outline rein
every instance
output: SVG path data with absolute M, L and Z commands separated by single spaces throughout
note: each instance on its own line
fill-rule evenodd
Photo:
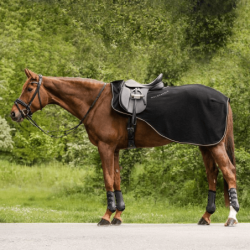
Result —
M 22 118 L 26 118 L 32 125 L 36 127 L 44 133 L 52 138 L 61 138 L 71 133 L 80 126 L 91 110 L 92 109 L 102 93 L 107 83 L 104 83 L 104 85 L 93 102 L 84 116 L 79 123 L 74 127 L 67 130 L 61 131 L 58 130 L 54 131 L 44 131 L 32 118 L 32 113 L 30 107 L 33 101 L 37 94 L 38 94 L 38 98 L 40 103 L 41 110 L 42 110 L 42 106 L 40 96 L 40 92 L 39 92 L 42 81 L 42 75 L 39 75 L 39 81 L 37 82 L 30 82 L 37 84 L 37 88 L 29 103 L 27 104 L 20 99 L 19 98 L 14 102 L 15 104 L 22 116 Z M 64 135 L 60 136 L 51 135 L 51 133 L 64 133 Z M 21 110 L 18 104 L 20 104 L 26 108 L 27 109 Z

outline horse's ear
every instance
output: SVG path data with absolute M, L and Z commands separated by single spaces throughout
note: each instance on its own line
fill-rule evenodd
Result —
M 29 72 L 30 72 L 29 69 L 26 68 L 25 71 L 25 73 L 27 77 L 28 78 L 32 77 L 31 76 Z
M 25 71 L 26 76 L 29 78 L 31 78 L 37 80 L 39 79 L 39 76 L 35 73 L 26 68 Z

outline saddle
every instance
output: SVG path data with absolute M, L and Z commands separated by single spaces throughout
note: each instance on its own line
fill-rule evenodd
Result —
M 136 125 L 136 114 L 138 114 L 142 112 L 146 109 L 147 105 L 147 95 L 149 91 L 153 91 L 163 89 L 164 85 L 162 81 L 163 74 L 161 73 L 155 80 L 148 84 L 141 84 L 137 82 L 134 80 L 128 80 L 122 83 L 121 90 L 119 96 L 119 101 L 120 105 L 124 110 L 132 115 L 129 120 L 127 128 L 128 132 L 128 136 L 129 140 L 128 144 L 128 148 L 135 148 L 134 140 L 134 136 Z

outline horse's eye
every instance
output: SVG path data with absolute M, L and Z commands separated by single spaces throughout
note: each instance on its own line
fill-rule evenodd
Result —
M 30 93 L 33 89 L 32 88 L 28 88 L 28 90 Z

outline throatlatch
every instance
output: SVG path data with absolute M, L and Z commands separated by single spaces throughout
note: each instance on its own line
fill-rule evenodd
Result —
M 124 211 L 125 209 L 125 204 L 123 199 L 122 192 L 120 191 L 115 191 L 116 203 L 116 207 L 118 211 Z
M 238 202 L 237 193 L 236 189 L 234 188 L 232 188 L 228 190 L 229 194 L 230 206 L 231 206 L 236 210 L 234 211 L 238 212 L 240 207 Z
M 215 212 L 216 208 L 215 201 L 216 195 L 216 191 L 209 190 L 208 193 L 208 203 L 206 209 L 207 212 L 211 214 L 213 214 Z
M 116 211 L 115 199 L 114 192 L 110 191 L 108 191 L 107 194 L 107 207 L 112 213 Z

